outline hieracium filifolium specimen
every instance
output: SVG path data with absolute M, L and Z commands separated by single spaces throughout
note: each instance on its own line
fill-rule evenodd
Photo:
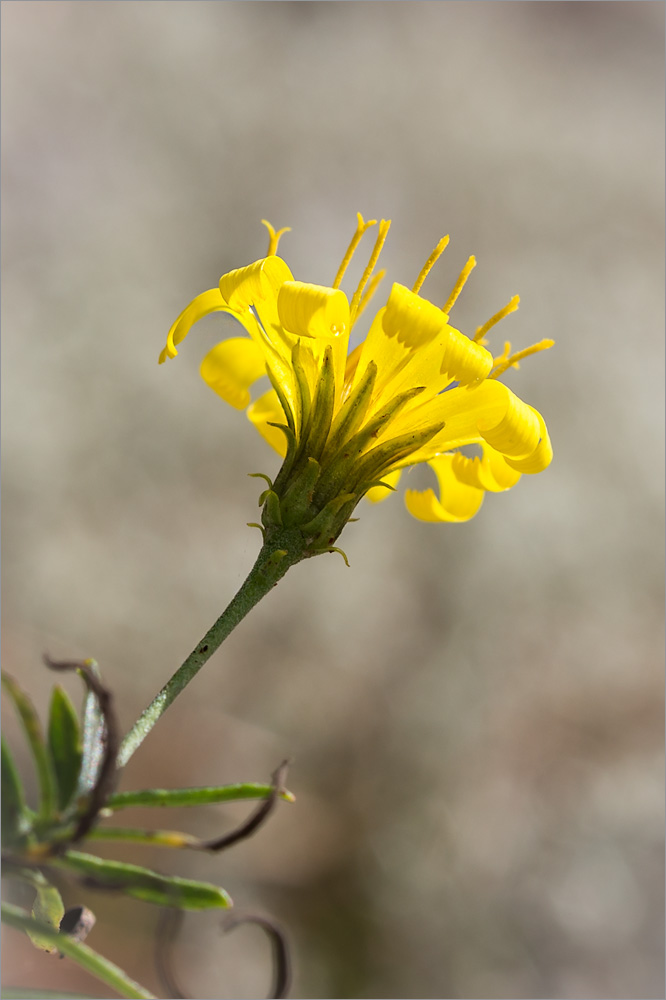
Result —
M 206 355 L 200 367 L 203 380 L 224 400 L 237 409 L 246 409 L 250 421 L 285 460 L 276 478 L 261 496 L 263 529 L 267 539 L 277 532 L 288 547 L 295 545 L 302 557 L 330 549 L 362 497 L 380 501 L 394 488 L 403 468 L 427 462 L 436 475 L 440 492 L 406 490 L 406 508 L 418 519 L 435 522 L 461 522 L 473 517 L 487 493 L 511 489 L 523 475 L 544 471 L 553 455 L 543 416 L 513 393 L 498 377 L 526 356 L 552 346 L 548 339 L 513 354 L 509 342 L 496 357 L 487 349 L 485 336 L 493 325 L 518 307 L 518 295 L 469 338 L 449 323 L 450 312 L 476 261 L 471 256 L 441 309 L 418 294 L 424 279 L 449 241 L 445 236 L 429 257 L 411 290 L 395 282 L 385 305 L 376 313 L 365 340 L 349 352 L 350 334 L 384 275 L 374 272 L 390 223 L 382 219 L 371 257 L 350 302 L 339 286 L 360 239 L 376 221 L 365 222 L 359 213 L 357 229 L 331 286 L 322 286 L 295 281 L 287 264 L 276 252 L 281 234 L 266 222 L 270 235 L 268 256 L 222 276 L 218 287 L 201 293 L 183 312 L 170 329 L 159 363 L 175 356 L 179 345 L 197 320 L 213 312 L 229 313 L 241 323 L 247 335 L 223 340 Z M 250 387 L 267 374 L 272 388 L 251 403 Z M 470 458 L 458 449 L 470 445 L 479 445 L 481 454 Z

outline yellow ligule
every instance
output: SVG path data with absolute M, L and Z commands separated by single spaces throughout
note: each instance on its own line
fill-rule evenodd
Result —
M 425 263 L 414 284 L 412 290 L 414 293 L 418 293 L 426 277 L 434 265 L 448 245 L 450 238 L 448 234 L 440 239 Z
M 458 479 L 453 466 L 455 455 L 449 453 L 440 455 L 428 462 L 435 473 L 439 484 L 440 495 L 438 500 L 432 488 L 424 491 L 406 490 L 405 501 L 408 511 L 417 519 L 430 522 L 440 522 L 459 523 L 468 520 L 478 512 L 485 494 L 484 490 L 468 484 Z
M 174 358 L 178 353 L 175 345 L 180 343 L 187 335 L 192 326 L 200 319 L 209 314 L 216 311 L 223 311 L 226 307 L 220 295 L 219 289 L 215 288 L 202 293 L 195 298 L 178 317 L 168 332 L 166 345 L 159 355 L 159 364 L 164 363 L 167 358 Z
M 476 265 L 476 257 L 470 256 L 459 276 L 452 291 L 442 309 L 444 313 L 449 314 L 452 308 L 460 294 L 471 272 Z
M 245 409 L 250 402 L 250 387 L 260 378 L 266 374 L 265 358 L 262 351 L 255 342 L 246 337 L 226 339 L 213 347 L 204 358 L 200 366 L 200 374 L 204 381 L 224 400 L 236 409 Z
M 533 454 L 539 443 L 541 432 L 539 420 L 534 410 L 517 397 L 514 393 L 506 389 L 506 408 L 500 420 L 493 423 L 493 418 L 481 416 L 478 421 L 478 429 L 485 441 L 505 456 L 522 459 Z
M 482 342 L 485 335 L 491 328 L 508 315 L 519 308 L 520 297 L 516 294 L 504 307 L 495 314 L 484 324 L 477 328 L 474 338 L 475 342 Z
M 398 283 L 394 283 L 392 287 L 382 321 L 383 329 L 388 336 L 396 337 L 398 341 L 411 349 L 431 342 L 441 333 L 446 325 L 447 317 L 438 307 Z
M 486 378 L 491 370 L 493 363 L 492 355 L 484 347 L 475 343 L 457 330 L 451 327 L 447 327 L 444 353 L 441 361 L 440 372 L 457 381 L 463 386 L 477 380 Z
M 491 492 L 501 492 L 509 489 L 515 485 L 520 478 L 520 473 L 507 465 L 507 462 L 501 454 L 488 446 L 483 445 L 483 457 L 468 458 L 459 452 L 455 454 L 452 461 L 452 469 L 459 481 L 471 486 Z
M 349 304 L 345 294 L 341 290 L 295 281 L 286 281 L 280 287 L 277 300 L 278 316 L 283 327 L 292 334 L 313 338 L 324 337 L 328 338 L 340 336 L 348 332 L 350 325 Z
M 291 227 L 284 227 L 277 231 L 274 228 L 271 223 L 264 219 L 260 220 L 267 229 L 269 234 L 269 243 L 266 257 L 267 256 L 271 256 L 276 254 L 280 238 L 287 232 L 291 231 Z
M 219 289 L 222 297 L 229 307 L 240 312 L 267 299 L 276 297 L 279 289 L 285 281 L 294 280 L 289 267 L 280 257 L 274 255 L 259 260 L 243 268 L 232 270 L 220 278 Z
M 506 458 L 505 461 L 512 469 L 522 473 L 531 474 L 536 474 L 547 468 L 553 458 L 553 451 L 546 425 L 540 413 L 532 407 L 528 407 L 536 416 L 539 422 L 541 436 L 537 447 L 528 457 L 521 459 L 514 459 Z

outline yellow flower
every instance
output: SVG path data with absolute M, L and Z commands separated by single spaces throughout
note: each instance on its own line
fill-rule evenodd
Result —
M 358 216 L 358 227 L 331 287 L 297 282 L 276 250 L 281 234 L 266 223 L 270 236 L 268 256 L 223 276 L 218 287 L 202 293 L 183 311 L 170 330 L 159 362 L 177 355 L 176 348 L 199 318 L 216 311 L 228 313 L 240 321 L 246 335 L 223 340 L 206 355 L 201 366 L 202 379 L 231 406 L 247 410 L 248 419 L 285 460 L 275 481 L 262 495 L 264 528 L 298 526 L 314 552 L 331 545 L 363 495 L 378 501 L 394 488 L 403 468 L 425 462 L 434 470 L 440 490 L 406 491 L 406 506 L 415 517 L 425 521 L 463 522 L 477 513 L 486 492 L 501 492 L 515 485 L 522 473 L 539 473 L 551 462 L 552 450 L 543 417 L 497 379 L 526 356 L 553 345 L 545 340 L 513 355 L 509 343 L 496 358 L 484 346 L 487 331 L 519 305 L 517 295 L 470 338 L 449 325 L 449 313 L 476 261 L 471 257 L 442 309 L 417 294 L 426 276 L 448 242 L 447 236 L 438 243 L 411 290 L 394 283 L 385 306 L 376 313 L 365 340 L 349 353 L 350 331 L 375 291 L 384 272 L 373 273 L 390 224 L 382 219 L 371 258 L 351 301 L 339 287 L 350 259 L 367 228 L 377 224 Z M 272 388 L 251 403 L 251 385 L 267 374 Z M 480 455 L 470 458 L 457 449 L 470 445 L 480 445 Z

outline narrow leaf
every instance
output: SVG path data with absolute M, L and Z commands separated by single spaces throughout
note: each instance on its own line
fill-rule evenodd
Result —
M 35 930 L 56 943 L 58 950 L 117 992 L 119 996 L 133 1000 L 155 1000 L 154 996 L 125 974 L 123 970 L 94 951 L 85 944 L 74 941 L 66 935 L 56 932 L 32 919 L 24 910 L 11 904 L 1 903 L 2 921 L 18 930 L 27 931 Z M 43 997 L 49 995 L 40 991 L 37 995 Z
M 68 806 L 76 788 L 81 767 L 82 751 L 78 719 L 73 704 L 64 689 L 58 685 L 54 688 L 51 701 L 48 731 L 48 742 L 56 778 L 59 808 L 63 810 Z
M 133 806 L 148 806 L 169 807 L 192 806 L 231 801 L 268 798 L 272 791 L 271 784 L 240 783 L 216 787 L 205 787 L 178 789 L 153 789 L 121 792 L 110 795 L 105 807 L 113 811 Z M 291 792 L 285 791 L 280 796 L 288 802 L 296 799 Z
M 33 881 L 37 894 L 32 910 L 32 917 L 41 924 L 45 925 L 55 931 L 59 931 L 59 926 L 65 910 L 61 896 L 57 889 L 42 876 L 37 880 Z M 35 946 L 39 949 L 51 954 L 57 951 L 57 946 L 51 939 L 47 939 L 37 931 L 27 930 L 28 935 Z M 35 875 L 41 874 L 35 871 Z
M 10 751 L 3 737 L 1 743 L 1 817 L 2 843 L 8 846 L 15 844 L 27 830 L 29 825 L 22 784 Z
M 2 684 L 14 703 L 21 721 L 34 758 L 40 790 L 40 814 L 43 819 L 53 815 L 56 799 L 56 786 L 51 761 L 46 746 L 40 721 L 32 702 L 9 675 L 2 673 Z
M 0 996 L 1 1000 L 87 1000 L 86 996 L 82 994 L 63 993 L 55 991 L 40 989 L 40 990 L 17 987 L 7 987 L 0 992 Z
M 1 1000 L 87 1000 L 86 996 L 82 994 L 65 993 L 41 989 L 40 990 L 17 987 L 7 987 L 0 992 L 0 996 Z
M 86 695 L 83 714 L 82 757 L 76 792 L 77 797 L 88 794 L 95 786 L 104 758 L 104 740 L 105 732 L 104 719 L 99 707 L 98 699 L 93 692 L 89 690 Z M 87 661 L 95 675 L 99 676 L 97 665 L 93 660 Z
M 90 886 L 117 890 L 131 897 L 161 905 L 197 910 L 216 908 L 226 908 L 232 905 L 231 899 L 223 889 L 208 883 L 162 875 L 143 867 L 102 859 L 82 852 L 68 851 L 62 857 L 49 861 L 50 865 L 69 871 L 83 877 Z

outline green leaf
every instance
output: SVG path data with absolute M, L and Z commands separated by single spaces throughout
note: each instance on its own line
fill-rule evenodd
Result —
M 10 751 L 2 736 L 1 747 L 1 818 L 2 842 L 7 846 L 15 845 L 29 829 L 29 821 L 21 781 Z
M 104 752 L 104 739 L 105 729 L 103 716 L 99 709 L 98 700 L 93 692 L 88 691 L 84 702 L 82 748 L 82 758 L 76 790 L 76 796 L 88 795 L 96 783 L 103 760 Z M 93 671 L 99 678 L 99 671 L 94 660 L 87 661 Z
M 1 1000 L 87 1000 L 86 995 L 82 994 L 64 993 L 55 991 L 40 989 L 39 990 L 19 987 L 7 987 L 0 992 L 0 996 Z
M 104 859 L 77 851 L 67 851 L 62 857 L 49 861 L 50 865 L 69 871 L 85 878 L 92 887 L 114 888 L 128 896 L 161 905 L 196 910 L 215 908 L 229 908 L 232 904 L 231 899 L 223 889 L 208 883 L 162 875 L 143 867 Z
M 86 995 L 80 994 L 65 993 L 48 990 L 38 989 L 40 990 L 17 987 L 7 987 L 0 992 L 0 996 L 1 1000 L 87 1000 Z
M 76 788 L 81 767 L 82 749 L 77 715 L 71 700 L 63 688 L 58 685 L 53 690 L 50 708 L 48 731 L 48 742 L 56 778 L 59 809 L 64 810 L 70 802 Z
M 57 889 L 49 883 L 38 871 L 33 874 L 40 877 L 34 879 L 32 883 L 38 892 L 32 910 L 32 917 L 41 924 L 45 925 L 55 931 L 59 930 L 60 922 L 65 912 L 65 908 L 61 897 Z M 51 940 L 46 938 L 38 932 L 29 930 L 28 935 L 35 946 L 48 953 L 53 953 L 58 950 L 56 944 Z
M 2 684 L 14 703 L 21 721 L 35 761 L 40 790 L 40 817 L 46 819 L 54 813 L 56 798 L 56 784 L 50 757 L 47 750 L 40 721 L 32 702 L 9 675 L 2 673 Z
M 117 992 L 119 996 L 135 1000 L 155 1000 L 154 996 L 125 974 L 123 970 L 94 951 L 88 946 L 35 921 L 22 909 L 11 904 L 1 903 L 2 922 L 22 931 L 36 931 L 54 942 L 60 952 Z M 40 991 L 37 996 L 41 997 L 49 995 Z M 12 989 L 11 993 L 18 992 Z
M 267 798 L 273 790 L 271 784 L 247 783 L 239 783 L 225 786 L 176 789 L 152 789 L 122 792 L 111 795 L 104 808 L 114 811 L 133 806 L 177 807 L 202 805 L 221 802 Z M 296 799 L 291 792 L 285 791 L 280 796 L 288 802 Z

